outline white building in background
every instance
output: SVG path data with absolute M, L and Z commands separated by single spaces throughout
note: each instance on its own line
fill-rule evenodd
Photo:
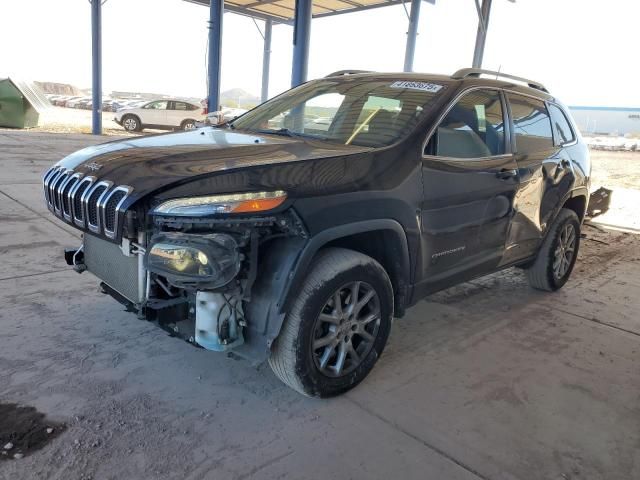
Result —
M 578 126 L 582 133 L 588 134 L 615 135 L 640 134 L 640 108 L 610 107 L 574 106 L 570 106 L 569 109 Z

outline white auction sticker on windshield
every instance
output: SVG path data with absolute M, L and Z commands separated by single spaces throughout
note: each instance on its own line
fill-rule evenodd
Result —
M 419 90 L 429 92 L 436 93 L 441 90 L 444 86 L 437 84 L 424 82 L 410 81 L 396 81 L 390 85 L 390 88 L 408 89 Z

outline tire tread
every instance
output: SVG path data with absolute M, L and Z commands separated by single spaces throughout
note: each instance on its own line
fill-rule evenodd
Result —
M 358 265 L 369 264 L 380 270 L 391 287 L 391 283 L 383 267 L 374 259 L 359 252 L 347 249 L 331 247 L 321 250 L 313 261 L 308 275 L 305 279 L 284 321 L 279 335 L 275 342 L 268 362 L 276 376 L 287 385 L 298 392 L 306 396 L 314 396 L 306 390 L 296 369 L 297 347 L 298 334 L 303 318 L 300 314 L 306 301 L 322 283 L 336 276 L 343 271 Z
M 578 224 L 580 223 L 577 214 L 572 210 L 563 207 L 557 216 L 549 230 L 532 265 L 526 269 L 527 277 L 530 286 L 536 289 L 544 291 L 556 291 L 558 288 L 550 277 L 548 268 L 549 268 L 550 255 L 561 225 L 565 224 L 567 220 L 571 219 L 575 220 Z M 578 229 L 575 234 L 578 236 L 575 255 L 579 255 L 577 249 L 579 242 L 580 229 Z

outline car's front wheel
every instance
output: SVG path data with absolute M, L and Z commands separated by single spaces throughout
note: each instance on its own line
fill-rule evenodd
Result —
M 555 291 L 562 287 L 570 277 L 577 258 L 580 241 L 580 220 L 576 213 L 563 207 L 550 227 L 534 262 L 527 269 L 527 275 L 530 285 L 538 290 Z
M 269 361 L 272 370 L 284 383 L 301 393 L 310 396 L 327 397 L 344 393 L 358 384 L 367 376 L 382 353 L 387 341 L 393 315 L 393 294 L 391 282 L 384 268 L 375 260 L 361 253 L 341 248 L 327 248 L 318 254 L 287 315 L 279 336 L 274 343 Z
M 122 125 L 124 129 L 130 132 L 137 132 L 142 130 L 140 121 L 137 116 L 128 114 L 128 115 L 123 116 L 122 121 Z

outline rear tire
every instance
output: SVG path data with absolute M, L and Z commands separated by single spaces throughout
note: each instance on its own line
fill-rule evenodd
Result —
M 196 128 L 196 124 L 195 120 L 189 119 L 185 119 L 181 124 L 181 129 L 186 131 L 187 130 L 191 130 Z
M 556 291 L 566 283 L 571 274 L 577 258 L 580 240 L 580 221 L 576 213 L 569 209 L 563 208 L 552 224 L 533 264 L 526 270 L 529 283 L 533 288 L 546 291 Z
M 288 311 L 280 333 L 273 346 L 269 363 L 276 376 L 291 388 L 307 396 L 328 397 L 342 394 L 359 384 L 369 373 L 382 353 L 387 342 L 393 315 L 393 289 L 387 273 L 377 261 L 361 253 L 341 248 L 328 248 L 321 251 L 314 260 L 294 302 Z

